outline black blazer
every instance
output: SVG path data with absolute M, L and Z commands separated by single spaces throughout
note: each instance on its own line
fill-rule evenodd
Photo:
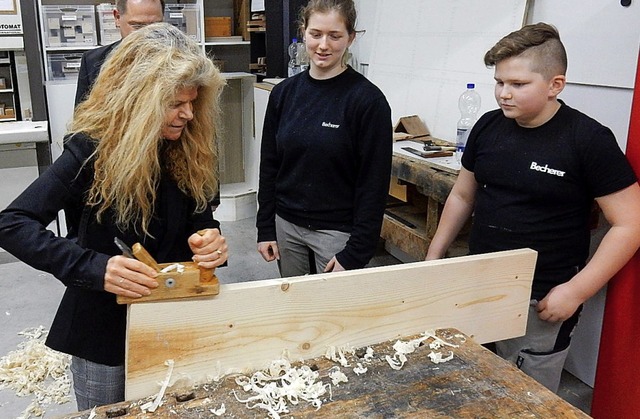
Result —
M 82 102 L 89 93 L 94 82 L 97 77 L 104 62 L 111 51 L 120 44 L 121 41 L 117 41 L 107 46 L 102 46 L 88 51 L 84 53 L 81 59 L 81 64 L 78 75 L 76 95 L 75 98 L 75 106 Z
M 130 246 L 139 241 L 158 262 L 178 262 L 191 260 L 192 254 L 187 242 L 189 235 L 203 228 L 220 228 L 209 209 L 199 214 L 194 212 L 195 201 L 180 191 L 173 180 L 163 178 L 158 186 L 154 217 L 149 227 L 152 237 L 139 235 L 134 231 L 121 231 L 114 225 L 112 212 L 103 214 L 102 221 L 98 222 L 93 211 L 84 205 L 86 193 L 94 177 L 93 163 L 83 164 L 95 149 L 95 143 L 89 138 L 79 133 L 66 141 L 62 155 L 55 162 L 0 214 L 0 246 L 34 268 L 51 273 L 67 287 L 50 330 L 46 343 L 50 348 L 95 362 L 108 365 L 123 365 L 125 356 L 126 306 L 117 304 L 115 295 L 104 291 L 104 277 L 109 257 L 121 253 L 114 243 L 114 237 L 119 237 Z M 68 234 L 66 238 L 58 237 L 46 228 L 62 208 L 65 212 Z

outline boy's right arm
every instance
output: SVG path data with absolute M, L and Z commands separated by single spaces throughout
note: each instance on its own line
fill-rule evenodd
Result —
M 473 211 L 475 201 L 475 197 L 478 186 L 473 173 L 467 170 L 463 167 L 460 171 L 457 179 L 446 201 L 438 226 L 437 230 L 429 246 L 425 260 L 431 260 L 443 258 L 447 250 L 458 234 Z

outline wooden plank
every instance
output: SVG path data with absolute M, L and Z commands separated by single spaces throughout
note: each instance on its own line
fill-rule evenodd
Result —
M 291 359 L 308 359 L 324 354 L 328 346 L 364 346 L 438 327 L 455 327 L 482 343 L 523 335 L 525 329 L 533 274 L 537 253 L 529 248 L 512 251 L 327 274 L 221 285 L 219 296 L 193 300 L 134 304 L 129 307 L 126 366 L 126 398 L 130 400 L 153 394 L 166 374 L 164 362 L 169 359 L 175 360 L 174 377 L 187 377 L 195 383 L 201 383 L 213 376 L 260 369 L 287 350 Z
M 289 414 L 283 416 L 301 418 L 423 417 L 482 418 L 587 418 L 588 416 L 518 370 L 510 363 L 498 357 L 455 329 L 441 329 L 434 332 L 443 341 L 456 346 L 433 349 L 429 346 L 434 340 L 429 338 L 412 353 L 407 355 L 407 363 L 399 370 L 392 370 L 385 359 L 386 355 L 393 356 L 395 340 L 370 345 L 374 355 L 371 360 L 363 360 L 364 348 L 357 349 L 354 354 L 345 354 L 350 367 L 343 367 L 323 357 L 307 360 L 303 363 L 319 373 L 316 382 L 331 383 L 330 372 L 337 368 L 349 378 L 347 382 L 331 388 L 331 398 L 327 392 L 321 399 L 322 404 L 319 410 L 302 400 L 296 405 L 288 403 Z M 143 413 L 140 407 L 151 398 L 96 408 L 94 419 L 112 418 L 117 411 L 129 417 L 198 419 L 204 417 L 214 417 L 208 413 L 225 405 L 224 417 L 243 418 L 266 418 L 266 410 L 250 409 L 235 398 L 234 393 L 243 400 L 254 394 L 244 392 L 235 381 L 236 376 L 227 376 L 216 382 L 209 382 L 202 385 L 170 388 L 165 394 L 162 405 L 153 413 Z M 452 353 L 453 357 L 449 362 L 434 364 L 428 355 L 432 350 L 446 356 Z M 368 369 L 361 375 L 356 375 L 353 369 L 359 362 Z M 400 339 L 405 342 L 422 336 L 407 336 Z M 79 418 L 78 413 L 64 418 Z M 299 368 L 301 363 L 292 363 Z

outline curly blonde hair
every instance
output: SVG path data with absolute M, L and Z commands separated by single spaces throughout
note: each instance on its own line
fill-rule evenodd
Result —
M 220 96 L 225 82 L 218 70 L 196 42 L 171 25 L 164 23 L 156 23 L 135 31 L 125 38 L 106 60 L 88 98 L 76 108 L 70 127 L 71 133 L 83 133 L 97 141 L 94 164 L 95 177 L 88 194 L 87 204 L 96 207 L 98 221 L 108 208 L 114 210 L 117 226 L 122 229 L 133 228 L 146 234 L 153 214 L 157 188 L 162 174 L 166 173 L 174 179 L 181 190 L 195 200 L 198 213 L 204 211 L 218 192 L 218 161 L 216 138 L 219 134 Z M 192 104 L 194 116 L 184 129 L 179 141 L 165 141 L 161 134 L 166 113 L 179 90 L 195 87 L 199 90 L 197 98 Z

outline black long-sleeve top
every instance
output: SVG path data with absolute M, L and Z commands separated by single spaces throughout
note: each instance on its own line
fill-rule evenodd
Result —
M 219 228 L 210 210 L 195 214 L 195 201 L 180 191 L 174 181 L 164 178 L 159 182 L 153 220 L 148 228 L 153 237 L 139 235 L 133 231 L 120 231 L 113 223 L 113 213 L 108 211 L 100 223 L 96 219 L 94 211 L 85 205 L 86 195 L 94 176 L 92 161 L 85 163 L 96 147 L 94 141 L 83 135 L 76 135 L 66 142 L 62 155 L 55 162 L 0 214 L 0 246 L 24 262 L 35 268 L 52 274 L 67 286 L 45 344 L 53 349 L 106 365 L 123 365 L 125 356 L 126 306 L 117 304 L 116 295 L 104 291 L 104 278 L 109 257 L 121 253 L 114 243 L 114 237 L 119 237 L 130 246 L 139 241 L 158 262 L 177 262 L 190 260 L 193 255 L 186 241 L 190 235 L 203 228 Z M 46 228 L 63 208 L 68 230 L 67 238 L 59 237 Z
M 258 196 L 259 208 L 257 217 L 258 241 L 276 241 L 275 214 L 294 224 L 315 230 L 326 229 L 347 232 L 351 234 L 345 248 L 336 255 L 338 262 L 346 269 L 363 268 L 373 255 L 378 241 L 389 185 L 392 150 L 392 128 L 390 107 L 382 92 L 362 75 L 350 68 L 334 78 L 323 80 L 312 79 L 308 71 L 281 82 L 271 92 L 265 117 L 261 149 L 260 175 Z

